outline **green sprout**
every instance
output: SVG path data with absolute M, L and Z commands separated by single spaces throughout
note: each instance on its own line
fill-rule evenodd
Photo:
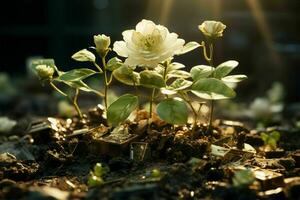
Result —
M 109 172 L 109 168 L 108 167 L 104 167 L 101 163 L 96 163 L 96 164 L 93 169 L 93 171 L 91 171 L 89 176 L 88 179 L 88 186 L 91 187 L 102 186 L 100 185 L 104 184 L 103 175 L 107 174 Z
M 162 175 L 160 170 L 155 168 L 156 169 L 152 169 L 151 173 L 151 177 L 155 178 L 160 177 L 162 176 L 160 175 Z
M 272 132 L 268 134 L 263 132 L 262 132 L 260 136 L 261 136 L 261 138 L 264 142 L 265 147 L 269 147 L 273 150 L 275 150 L 277 148 L 277 144 L 280 138 L 280 132 L 276 131 L 272 131 Z

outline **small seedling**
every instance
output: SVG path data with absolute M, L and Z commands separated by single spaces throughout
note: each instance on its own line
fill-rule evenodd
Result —
M 100 177 L 98 177 L 92 174 L 91 173 L 88 179 L 88 185 L 89 187 L 93 187 L 102 186 L 100 185 L 104 184 L 104 182 L 102 178 Z
M 151 177 L 156 178 L 161 176 L 161 171 L 158 169 L 153 169 L 151 172 Z
M 263 132 L 262 134 L 261 132 L 261 138 L 264 142 L 265 147 L 268 147 L 272 149 L 272 150 L 276 150 L 278 141 L 279 141 L 280 137 L 280 133 L 277 131 L 272 131 L 272 132 L 268 134 Z
M 103 175 L 107 174 L 109 172 L 109 168 L 107 167 L 102 166 L 102 164 L 100 163 L 96 163 L 96 164 L 93 169 L 93 171 L 91 171 L 88 179 L 88 186 L 91 187 L 99 186 L 103 184 L 104 184 Z

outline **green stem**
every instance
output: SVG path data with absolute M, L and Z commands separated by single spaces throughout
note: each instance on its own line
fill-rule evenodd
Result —
M 135 91 L 136 95 L 138 98 L 139 100 L 140 96 L 136 82 L 133 77 L 132 82 L 133 80 L 133 84 Z M 140 104 L 139 102 L 138 102 L 136 110 L 136 118 L 135 119 L 138 123 L 139 118 L 138 114 L 139 116 Z
M 148 125 L 150 125 L 152 117 L 152 110 L 153 104 L 155 93 L 155 88 L 153 88 L 152 91 L 152 93 L 150 97 L 150 101 L 149 112 Z
M 163 78 L 165 81 L 166 83 L 166 78 L 168 66 L 168 62 L 167 62 L 163 64 L 164 68 Z
M 82 113 L 77 103 L 79 93 L 79 89 L 77 88 L 76 88 L 74 97 L 72 103 L 73 101 L 73 104 L 77 112 L 79 117 L 80 117 L 81 120 L 83 117 Z
M 213 114 L 214 108 L 214 101 L 212 98 L 210 106 L 210 115 L 209 122 L 208 131 L 211 131 L 212 129 Z M 209 64 L 212 68 L 213 71 L 213 44 L 211 44 L 213 43 L 209 44 L 209 48 L 210 52 L 209 55 L 209 59 L 207 59 L 207 60 Z M 206 47 L 203 48 L 206 49 Z
M 52 85 L 52 88 L 62 95 L 66 97 L 68 97 L 68 95 L 63 92 L 58 88 L 56 87 L 54 83 L 50 81 L 49 83 L 51 87 Z
M 213 66 L 213 44 L 209 44 L 210 56 L 208 60 L 207 60 L 212 68 Z
M 209 125 L 208 130 L 211 131 L 212 129 L 213 114 L 214 108 L 214 100 L 211 100 L 210 108 L 210 112 Z
M 203 41 L 202 40 L 201 45 L 203 47 L 203 51 L 204 57 L 210 64 L 210 62 L 212 58 L 211 56 L 213 55 L 211 53 L 209 58 L 207 55 L 207 52 L 205 42 Z
M 182 100 L 185 100 L 190 107 L 192 111 L 194 116 L 192 128 L 192 135 L 194 135 L 197 125 L 198 117 L 198 113 L 193 106 L 192 103 L 186 94 L 182 93 L 180 93 L 182 98 L 184 99 Z
M 77 112 L 79 117 L 80 117 L 81 120 L 83 117 L 82 113 L 77 103 L 78 96 L 79 92 L 79 89 L 76 89 L 74 98 L 73 100 L 66 94 L 58 88 L 56 86 L 53 82 L 50 81 L 49 83 L 52 88 L 62 95 L 68 98 L 71 103 L 73 104 Z
M 202 40 L 201 45 L 203 48 L 203 54 L 205 58 L 209 64 L 212 68 L 213 71 L 213 45 L 211 42 L 209 45 L 209 57 L 207 54 L 206 45 L 204 41 L 203 42 Z M 213 114 L 214 106 L 214 100 L 211 100 L 210 111 L 211 109 L 209 120 L 208 132 L 209 131 L 212 129 Z M 213 77 L 213 74 L 212 75 Z
M 103 71 L 99 65 L 95 62 L 94 63 L 94 64 L 100 73 L 103 73 Z
M 164 68 L 163 77 L 165 84 L 167 84 L 167 72 L 169 64 L 169 62 L 167 61 L 163 64 Z M 165 94 L 165 97 L 168 98 L 168 96 L 169 95 Z
M 211 131 L 212 127 L 213 116 L 214 106 L 214 100 L 211 100 L 211 104 L 210 111 L 211 109 L 210 117 L 209 128 Z M 213 44 L 211 44 L 209 45 L 210 53 L 210 59 L 209 63 L 212 68 L 213 66 Z
M 105 109 L 107 112 L 108 108 L 108 99 L 107 95 L 108 89 L 108 84 L 109 86 L 107 75 L 106 64 L 105 57 L 102 57 L 103 70 L 104 76 L 104 99 Z

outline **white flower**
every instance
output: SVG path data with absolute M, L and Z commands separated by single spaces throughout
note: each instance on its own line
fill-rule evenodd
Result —
M 219 37 L 223 36 L 223 32 L 226 27 L 222 22 L 216 21 L 205 21 L 200 25 L 198 26 L 199 30 L 205 35 L 209 37 L 214 37 L 212 38 Z
M 38 75 L 41 79 L 48 79 L 52 78 L 52 77 L 54 73 L 54 69 L 52 67 L 45 65 L 40 65 L 36 66 L 36 71 Z
M 131 66 L 136 66 L 136 65 L 149 67 L 154 68 L 160 63 L 166 60 L 181 51 L 185 42 L 183 39 L 178 39 L 178 35 L 175 33 L 169 33 L 168 29 L 161 25 L 156 25 L 151 21 L 143 19 L 142 21 L 137 24 L 135 30 L 127 30 L 122 33 L 124 41 L 118 41 L 114 43 L 113 49 L 119 56 L 126 57 L 125 64 Z
M 94 41 L 96 48 L 97 51 L 100 55 L 102 57 L 106 56 L 107 52 L 109 51 L 109 47 L 111 42 L 110 37 L 107 36 L 103 34 L 101 35 L 95 35 L 94 37 Z

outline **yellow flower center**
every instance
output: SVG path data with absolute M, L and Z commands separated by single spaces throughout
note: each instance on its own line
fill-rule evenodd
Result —
M 133 35 L 132 39 L 135 44 L 142 49 L 147 51 L 151 51 L 160 47 L 163 39 L 162 38 L 158 29 L 154 29 L 152 32 L 152 33 L 144 35 L 142 33 L 138 32 L 134 32 Z

